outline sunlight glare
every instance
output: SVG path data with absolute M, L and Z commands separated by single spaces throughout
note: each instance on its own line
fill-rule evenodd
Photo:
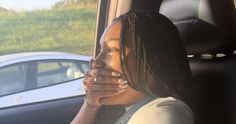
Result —
M 57 2 L 61 0 L 0 0 L 0 7 L 5 8 L 9 10 L 20 11 L 29 11 L 41 9 L 49 9 Z

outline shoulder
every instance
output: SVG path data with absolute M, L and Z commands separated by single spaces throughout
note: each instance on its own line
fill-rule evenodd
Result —
M 148 103 L 142 107 L 136 112 L 134 114 L 131 118 L 128 124 L 141 124 L 145 123 L 152 124 L 193 124 L 193 115 L 191 109 L 184 103 L 182 101 L 172 97 L 168 97 L 164 98 L 159 98 L 152 101 Z

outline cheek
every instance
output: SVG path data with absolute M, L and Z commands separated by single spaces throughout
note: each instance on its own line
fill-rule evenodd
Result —
M 108 58 L 111 58 L 107 60 L 110 61 L 106 63 L 110 63 L 108 65 L 110 69 L 120 72 L 122 72 L 120 60 L 120 57 L 117 55 L 113 55 Z

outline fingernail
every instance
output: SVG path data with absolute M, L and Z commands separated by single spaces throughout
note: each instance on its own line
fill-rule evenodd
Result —
M 112 76 L 121 76 L 121 74 L 117 72 L 112 72 Z
M 123 84 L 127 84 L 128 81 L 124 79 L 120 79 L 119 78 L 118 83 Z
M 123 89 L 124 89 L 129 86 L 126 84 L 120 84 L 119 87 Z
M 118 92 L 123 92 L 127 89 L 121 89 L 123 90 L 118 90 Z

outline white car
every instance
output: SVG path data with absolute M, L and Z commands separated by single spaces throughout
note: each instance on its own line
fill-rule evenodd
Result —
M 15 106 L 51 100 L 59 99 L 63 98 L 76 96 L 85 94 L 83 87 L 83 78 L 85 73 L 88 69 L 89 64 L 88 64 L 91 57 L 87 56 L 78 55 L 59 52 L 31 52 L 27 53 L 22 53 L 0 56 L 0 108 Z

